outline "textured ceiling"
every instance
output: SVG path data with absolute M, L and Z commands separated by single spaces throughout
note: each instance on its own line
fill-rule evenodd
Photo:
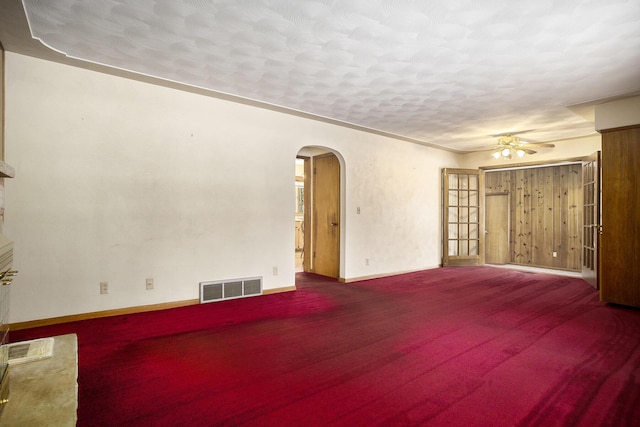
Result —
M 458 150 L 489 149 L 496 141 L 492 134 L 528 131 L 520 137 L 537 142 L 594 134 L 594 126 L 588 115 L 589 107 L 599 101 L 640 93 L 640 0 L 453 0 L 449 1 L 353 0 L 23 0 L 32 35 L 47 46 L 70 57 L 278 106 Z

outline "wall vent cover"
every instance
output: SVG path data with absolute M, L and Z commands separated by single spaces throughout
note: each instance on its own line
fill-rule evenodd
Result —
M 262 277 L 253 277 L 249 278 L 216 281 L 200 282 L 200 303 L 205 303 L 253 296 L 262 294 Z

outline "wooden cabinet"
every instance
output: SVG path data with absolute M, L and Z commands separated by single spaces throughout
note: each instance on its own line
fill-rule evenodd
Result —
M 631 306 L 640 307 L 640 124 L 632 127 L 601 131 L 602 135 L 602 231 L 600 251 L 600 280 L 601 300 L 608 302 Z

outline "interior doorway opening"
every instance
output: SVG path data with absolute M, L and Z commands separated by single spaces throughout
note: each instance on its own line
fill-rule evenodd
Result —
M 295 163 L 295 192 L 296 196 L 295 213 L 295 269 L 296 273 L 305 271 L 305 238 L 305 211 L 306 213 L 305 205 L 307 201 L 305 195 L 305 177 L 309 175 L 308 169 L 310 169 L 310 157 L 298 156 Z
M 560 164 L 538 165 L 488 171 L 484 173 L 486 214 L 485 235 L 491 245 L 484 246 L 489 253 L 484 256 L 498 263 L 571 271 L 580 271 L 582 245 L 581 241 L 583 204 L 582 165 L 578 162 L 565 162 Z M 502 253 L 502 259 L 493 259 Z
M 343 268 L 343 240 L 342 231 L 343 213 L 341 207 L 343 203 L 344 162 L 339 154 L 327 148 L 314 146 L 301 148 L 296 157 L 295 189 L 296 193 L 295 220 L 295 273 L 308 272 L 333 278 L 340 279 Z

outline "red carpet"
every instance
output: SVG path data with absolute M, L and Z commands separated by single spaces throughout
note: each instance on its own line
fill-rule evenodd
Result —
M 99 319 L 11 332 L 12 341 L 71 333 L 79 335 L 79 426 L 327 426 L 417 425 L 446 426 L 640 426 L 640 311 L 602 304 L 595 290 L 579 279 L 482 267 L 438 269 L 345 285 L 313 275 L 298 275 L 299 291 L 132 315 Z

